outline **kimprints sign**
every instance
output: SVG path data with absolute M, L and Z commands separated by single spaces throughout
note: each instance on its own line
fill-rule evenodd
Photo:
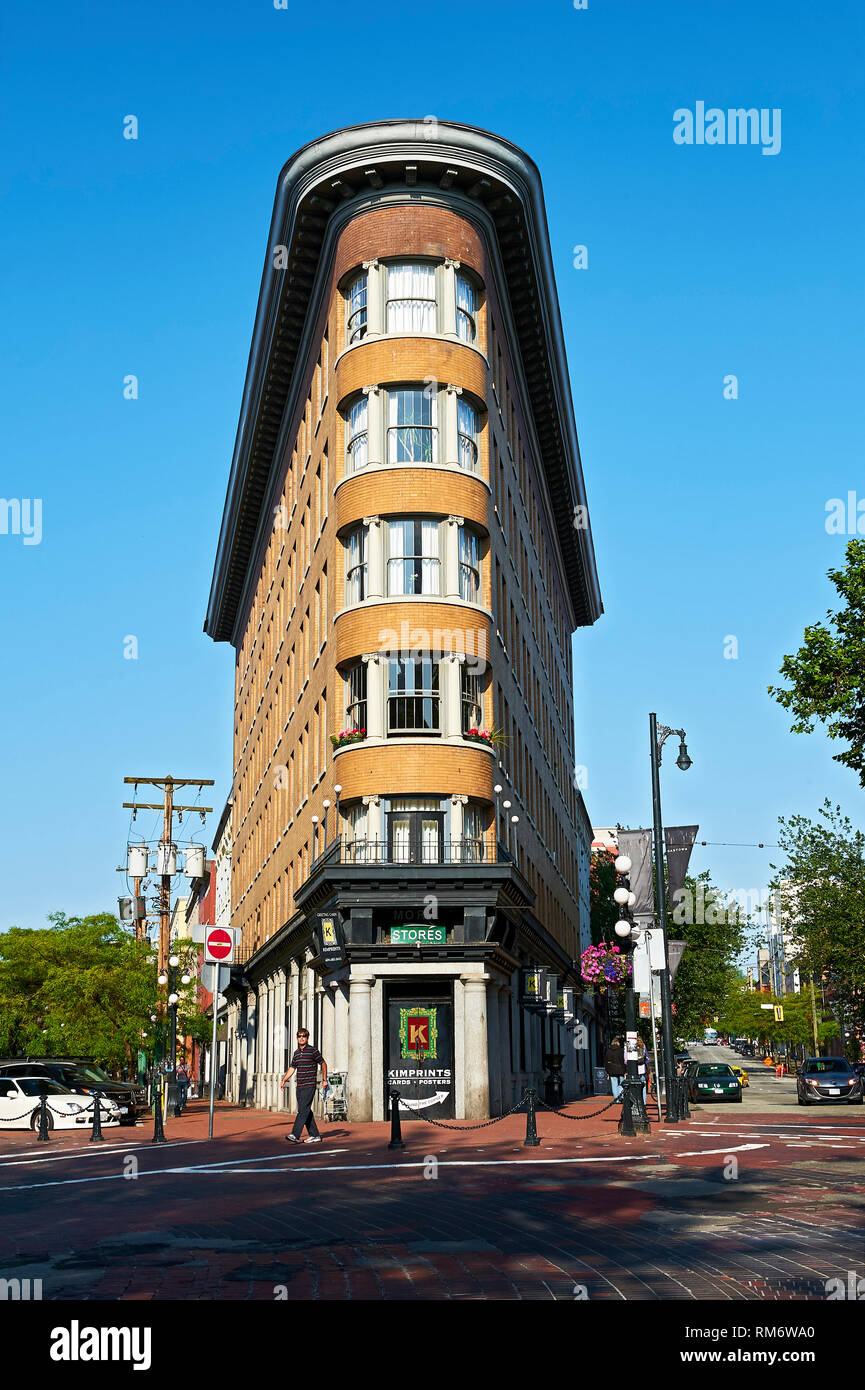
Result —
M 210 963 L 231 963 L 234 958 L 235 942 L 234 931 L 220 928 L 213 928 L 205 934 L 205 960 Z

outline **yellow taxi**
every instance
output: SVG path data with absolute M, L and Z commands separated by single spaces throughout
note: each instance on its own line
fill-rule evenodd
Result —
M 749 1085 L 749 1074 L 745 1069 L 739 1066 L 732 1066 L 731 1069 L 734 1073 L 743 1089 Z

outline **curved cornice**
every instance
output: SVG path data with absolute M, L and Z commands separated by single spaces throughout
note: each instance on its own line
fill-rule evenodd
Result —
M 477 128 L 441 121 L 394 119 L 343 129 L 309 143 L 290 159 L 280 173 L 204 630 L 217 641 L 232 640 L 249 595 L 250 570 L 268 515 L 266 504 L 313 343 L 328 258 L 340 229 L 359 211 L 383 201 L 447 200 L 478 210 L 493 227 L 503 275 L 497 291 L 511 321 L 538 447 L 538 463 L 545 471 L 560 558 L 577 625 L 592 624 L 603 611 L 590 528 L 573 528 L 574 507 L 587 507 L 540 176 L 530 157 L 509 142 Z M 287 247 L 286 268 L 276 270 L 272 253 L 275 246 Z

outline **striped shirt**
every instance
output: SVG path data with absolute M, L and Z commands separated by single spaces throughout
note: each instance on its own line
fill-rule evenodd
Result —
M 291 1058 L 290 1067 L 296 1070 L 296 1084 L 298 1088 L 316 1086 L 318 1066 L 325 1061 L 320 1052 L 309 1044 L 303 1048 L 297 1048 Z

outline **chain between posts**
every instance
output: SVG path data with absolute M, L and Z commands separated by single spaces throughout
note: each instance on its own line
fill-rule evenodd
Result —
M 548 1105 L 536 1095 L 535 1104 L 551 1113 L 555 1113 L 566 1119 L 576 1121 L 592 1118 L 605 1112 L 614 1105 L 622 1103 L 622 1097 L 615 1097 L 606 1105 L 599 1110 L 587 1114 L 575 1115 L 564 1114 L 564 1111 Z
M 526 1103 L 527 1090 L 518 1102 L 503 1114 L 488 1121 L 470 1125 L 456 1124 L 450 1124 L 433 1119 L 420 1111 L 415 1112 L 407 1118 L 421 1118 L 431 1125 L 460 1132 L 467 1132 L 488 1127 L 522 1110 Z M 616 1104 L 621 1102 L 621 1097 L 615 1098 L 600 1110 L 583 1115 L 568 1115 L 561 1111 L 547 1105 L 536 1094 L 534 1103 L 549 1111 L 560 1115 L 564 1118 L 577 1121 L 592 1118 L 604 1112 Z

